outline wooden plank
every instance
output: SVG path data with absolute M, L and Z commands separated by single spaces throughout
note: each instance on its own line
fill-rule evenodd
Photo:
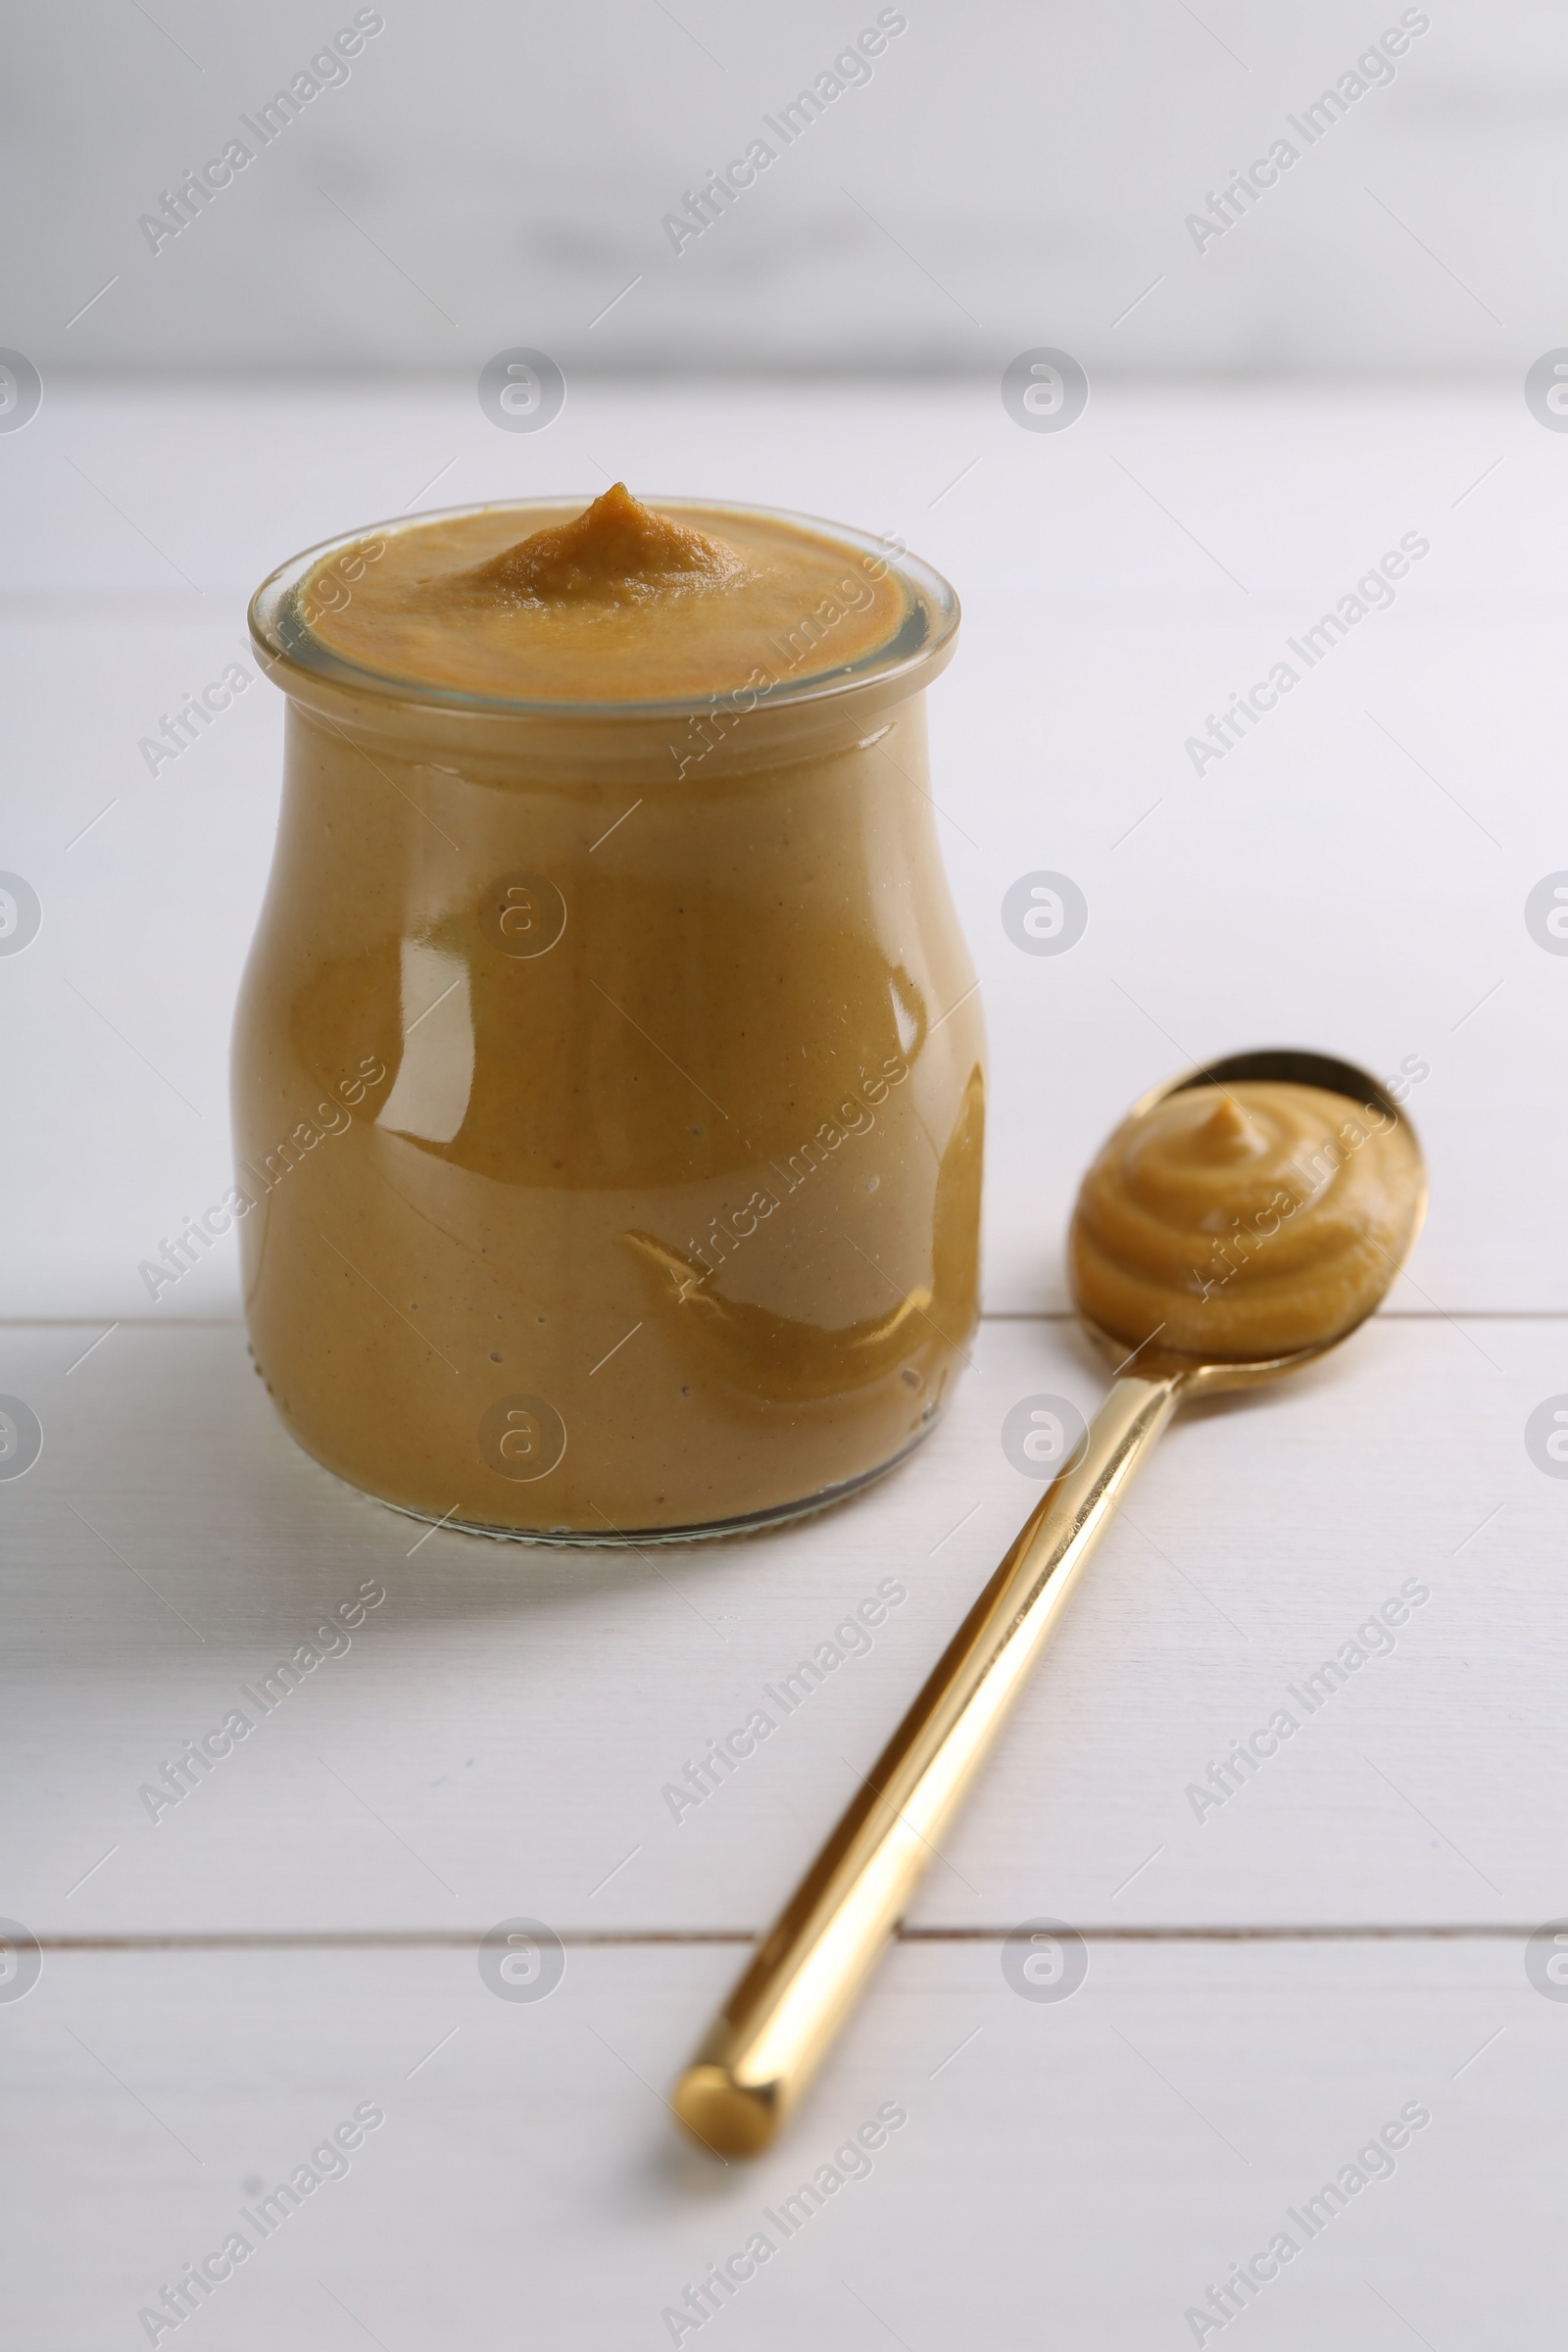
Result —
M 0 1489 L 9 1615 L 6 1728 L 14 1804 L 5 1906 L 39 1934 L 428 1928 L 475 1933 L 518 1910 L 564 1929 L 759 1929 L 778 1906 L 1040 1490 L 1003 1456 L 1000 1425 L 1020 1396 L 1060 1393 L 1091 1411 L 1102 1379 L 1065 1323 L 990 1321 L 948 1421 L 901 1474 L 833 1515 L 749 1544 L 641 1554 L 522 1548 L 417 1527 L 332 1481 L 283 1436 L 232 1327 L 121 1328 L 84 1357 L 92 1330 L 7 1330 L 0 1387 L 32 1402 L 46 1433 L 37 1467 Z M 1296 1384 L 1186 1415 L 1149 1467 L 919 1905 L 920 1922 L 1003 1929 L 1041 1910 L 1086 1925 L 1531 1921 L 1559 1907 L 1568 1739 L 1561 1712 L 1563 1483 L 1541 1475 L 1521 1444 L 1526 1414 L 1565 1384 L 1561 1323 L 1386 1318 Z M 266 1717 L 246 1694 L 368 1583 L 387 1599 Z M 863 1654 L 849 1655 L 786 1711 L 779 1686 L 887 1578 L 906 1589 Z M 1392 1640 L 1309 1709 L 1303 1684 L 1413 1579 L 1428 1592 Z M 137 1793 L 237 1706 L 256 1728 L 177 1803 L 151 1805 Z M 775 1731 L 698 1804 L 665 1795 L 708 1747 L 763 1706 Z M 1299 1729 L 1218 1801 L 1207 1771 L 1285 1706 Z
M 662 2095 L 734 1964 L 725 1951 L 570 1949 L 559 1988 L 533 2004 L 494 1998 L 468 1951 L 48 1955 L 36 1989 L 0 2013 L 9 2131 L 25 2153 L 8 2183 L 14 2340 L 73 2352 L 147 2341 L 137 2313 L 239 2230 L 247 2257 L 164 2342 L 264 2352 L 285 2340 L 336 2352 L 369 2341 L 395 2352 L 515 2339 L 573 2349 L 724 2341 L 775 2352 L 802 2342 L 946 2352 L 979 2344 L 1189 2345 L 1209 2288 L 1287 2233 L 1295 2252 L 1245 2303 L 1241 2340 L 1276 2351 L 1538 2341 L 1561 2312 L 1553 2166 L 1565 2010 L 1531 1989 L 1514 1940 L 1386 1943 L 1092 1943 L 1085 1982 L 1064 2001 L 1018 1998 L 993 1942 L 901 1947 L 783 2144 L 753 2167 L 721 2168 L 678 2142 Z M 256 2206 L 353 2117 L 385 2117 L 292 2208 L 280 2199 L 263 2239 Z M 701 2328 L 672 2328 L 663 2312 L 760 2233 L 769 2252 Z M 905 2116 L 861 2163 L 854 2139 L 879 2117 Z M 1387 2125 L 1396 2145 L 1389 2161 L 1369 2151 Z

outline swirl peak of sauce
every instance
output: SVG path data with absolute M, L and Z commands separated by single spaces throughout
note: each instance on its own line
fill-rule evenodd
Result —
M 1267 1131 L 1239 1104 L 1231 1095 L 1226 1094 L 1193 1134 L 1200 1152 L 1212 1159 L 1237 1161 L 1259 1155 L 1268 1148 Z
M 617 605 L 645 603 L 676 593 L 718 589 L 747 575 L 746 562 L 733 547 L 643 505 L 618 481 L 570 521 L 535 532 L 491 559 L 442 584 L 448 594 L 546 608 L 587 603 Z
M 1123 1122 L 1099 1153 L 1081 1187 L 1069 1244 L 1070 1274 L 1079 1308 L 1098 1327 L 1134 1348 L 1157 1336 L 1160 1347 L 1214 1362 L 1262 1361 L 1344 1335 L 1377 1304 L 1409 1244 L 1422 1202 L 1423 1180 L 1419 1150 L 1397 1114 L 1321 1089 L 1274 1080 L 1186 1088 Z

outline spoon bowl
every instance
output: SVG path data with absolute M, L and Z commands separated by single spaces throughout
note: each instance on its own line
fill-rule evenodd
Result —
M 1193 1068 L 1143 1095 L 1128 1112 L 1128 1122 L 1140 1119 L 1176 1095 L 1200 1087 L 1262 1081 L 1299 1085 L 1342 1096 L 1361 1109 L 1380 1111 L 1402 1124 L 1414 1156 L 1417 1189 L 1405 1247 L 1398 1259 L 1390 1259 L 1383 1288 L 1355 1320 L 1313 1344 L 1273 1356 L 1238 1361 L 1199 1356 L 1148 1341 L 1130 1350 L 1126 1340 L 1102 1328 L 1078 1304 L 1078 1321 L 1097 1350 L 1117 1373 L 1135 1363 L 1143 1377 L 1179 1379 L 1184 1399 L 1254 1387 L 1280 1379 L 1339 1348 L 1377 1310 L 1402 1267 L 1424 1222 L 1429 1193 L 1425 1165 L 1412 1125 L 1386 1088 L 1358 1065 L 1301 1049 L 1265 1048 L 1246 1051 Z

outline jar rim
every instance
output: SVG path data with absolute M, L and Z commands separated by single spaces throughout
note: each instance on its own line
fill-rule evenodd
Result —
M 683 519 L 736 517 L 803 526 L 881 564 L 899 580 L 905 592 L 905 612 L 891 637 L 854 662 L 759 690 L 738 686 L 669 698 L 581 701 L 497 696 L 376 670 L 334 651 L 305 622 L 294 602 L 303 585 L 334 552 L 360 550 L 368 539 L 475 515 L 510 512 L 536 523 L 576 511 L 573 498 L 560 495 L 519 500 L 478 501 L 360 527 L 303 550 L 272 571 L 255 592 L 247 612 L 251 636 L 263 670 L 287 692 L 292 678 L 333 686 L 391 705 L 414 706 L 435 712 L 604 724 L 684 718 L 751 692 L 754 709 L 814 706 L 869 685 L 910 692 L 950 650 L 961 616 L 958 599 L 949 580 L 899 541 L 792 510 L 730 501 L 650 497 L 647 504 Z

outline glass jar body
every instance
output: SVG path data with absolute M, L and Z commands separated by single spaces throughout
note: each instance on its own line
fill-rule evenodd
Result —
M 923 694 L 758 726 L 754 738 L 657 759 L 636 732 L 401 711 L 312 683 L 290 693 L 284 798 L 271 881 L 242 991 L 233 1055 L 238 1200 L 252 1352 L 287 1427 L 327 1468 L 396 1507 L 500 1536 L 598 1543 L 721 1533 L 818 1507 L 892 1465 L 940 1413 L 977 1316 L 984 1046 L 972 969 L 948 893 L 927 797 Z

